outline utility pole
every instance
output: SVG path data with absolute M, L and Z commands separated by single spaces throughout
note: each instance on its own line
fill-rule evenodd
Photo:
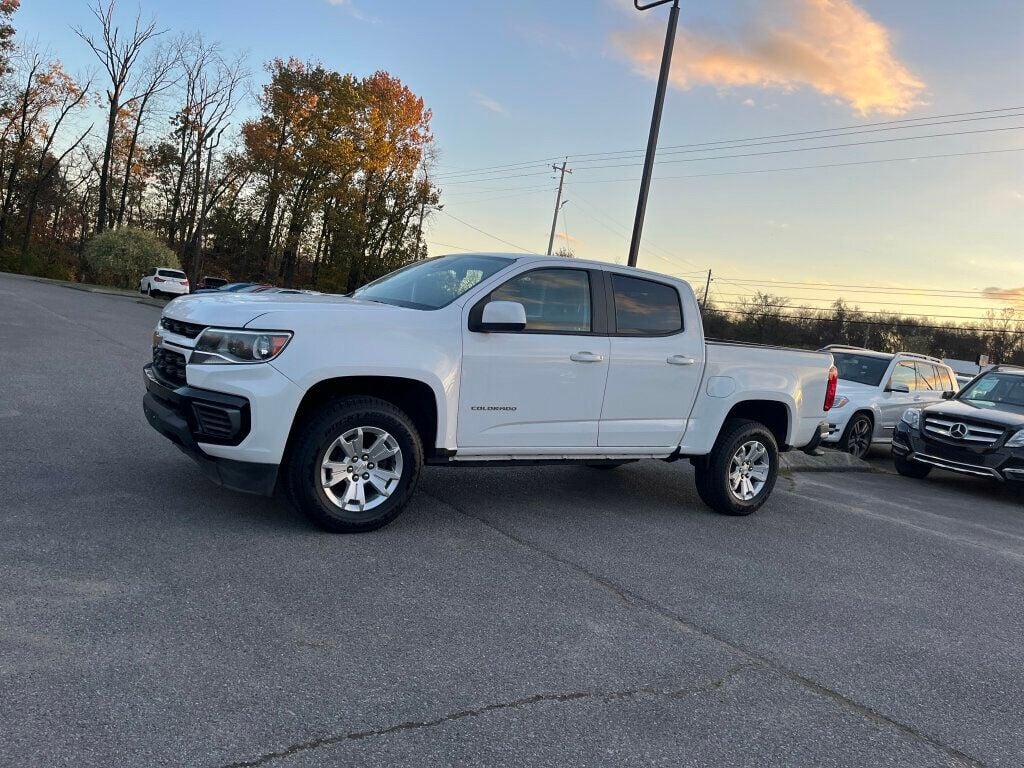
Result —
M 679 12 L 679 0 L 658 0 L 642 5 L 638 0 L 634 0 L 635 9 L 643 11 L 669 2 L 673 3 L 670 13 L 649 137 L 628 260 L 628 265 L 634 268 L 637 264 L 642 232 L 656 151 L 675 38 Z
M 707 305 L 708 296 L 710 283 L 712 278 L 712 271 L 713 270 L 709 269 L 704 293 L 702 303 L 702 308 L 706 309 Z
M 567 168 L 567 160 L 560 166 L 552 165 L 553 170 L 560 171 L 560 179 L 554 212 L 549 241 L 546 254 L 550 256 L 552 253 L 554 239 L 556 231 L 559 212 L 562 205 L 562 196 L 565 176 L 566 172 L 572 174 L 572 170 Z

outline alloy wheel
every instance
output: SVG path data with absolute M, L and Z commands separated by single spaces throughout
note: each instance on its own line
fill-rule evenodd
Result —
M 757 440 L 751 440 L 742 444 L 733 455 L 730 462 L 729 473 L 730 491 L 735 498 L 741 501 L 749 501 L 755 498 L 763 489 L 768 480 L 770 469 L 770 460 L 768 452 L 765 446 Z
M 320 478 L 324 494 L 336 506 L 344 510 L 360 512 L 372 510 L 385 502 L 393 493 L 401 480 L 403 468 L 403 454 L 397 440 L 385 430 L 375 427 L 364 426 L 348 430 L 334 440 L 322 456 Z

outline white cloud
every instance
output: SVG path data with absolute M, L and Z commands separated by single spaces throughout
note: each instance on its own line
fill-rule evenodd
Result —
M 367 14 L 356 8 L 352 0 L 326 0 L 330 5 L 343 8 L 354 18 L 360 21 L 376 24 L 380 22 L 380 19 L 371 15 Z
M 736 30 L 681 28 L 676 44 L 670 83 L 682 90 L 705 84 L 723 90 L 741 87 L 791 91 L 808 86 L 861 114 L 900 115 L 921 104 L 925 84 L 894 55 L 890 32 L 851 0 L 744 0 L 744 8 L 749 9 L 750 23 Z M 643 26 L 614 34 L 611 41 L 618 52 L 632 62 L 635 71 L 655 79 L 660 65 L 664 34 L 662 25 L 644 20 Z
M 498 114 L 506 114 L 506 111 L 503 105 L 497 101 L 477 92 L 473 92 L 472 95 L 474 99 L 478 104 L 491 111 Z

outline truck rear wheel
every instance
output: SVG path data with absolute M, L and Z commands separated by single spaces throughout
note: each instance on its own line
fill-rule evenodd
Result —
M 295 439 L 285 472 L 288 493 L 295 506 L 317 525 L 332 532 L 353 533 L 375 530 L 392 521 L 405 507 L 416 487 L 423 461 L 423 450 L 417 431 L 405 413 L 388 402 L 374 398 L 353 396 L 339 398 L 311 415 L 297 426 Z
M 772 432 L 760 423 L 748 420 L 732 419 L 725 423 L 712 451 L 705 459 L 694 462 L 696 485 L 699 497 L 712 509 L 723 514 L 741 516 L 752 514 L 763 505 L 772 492 L 778 475 L 779 463 L 778 447 Z

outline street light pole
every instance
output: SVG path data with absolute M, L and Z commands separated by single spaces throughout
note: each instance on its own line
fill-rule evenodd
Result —
M 670 70 L 679 12 L 679 0 L 658 0 L 642 5 L 638 0 L 634 0 L 635 9 L 642 11 L 672 2 L 655 101 L 640 190 L 628 259 L 628 266 L 636 266 L 638 257 L 649 191 L 657 147 L 664 102 Z

